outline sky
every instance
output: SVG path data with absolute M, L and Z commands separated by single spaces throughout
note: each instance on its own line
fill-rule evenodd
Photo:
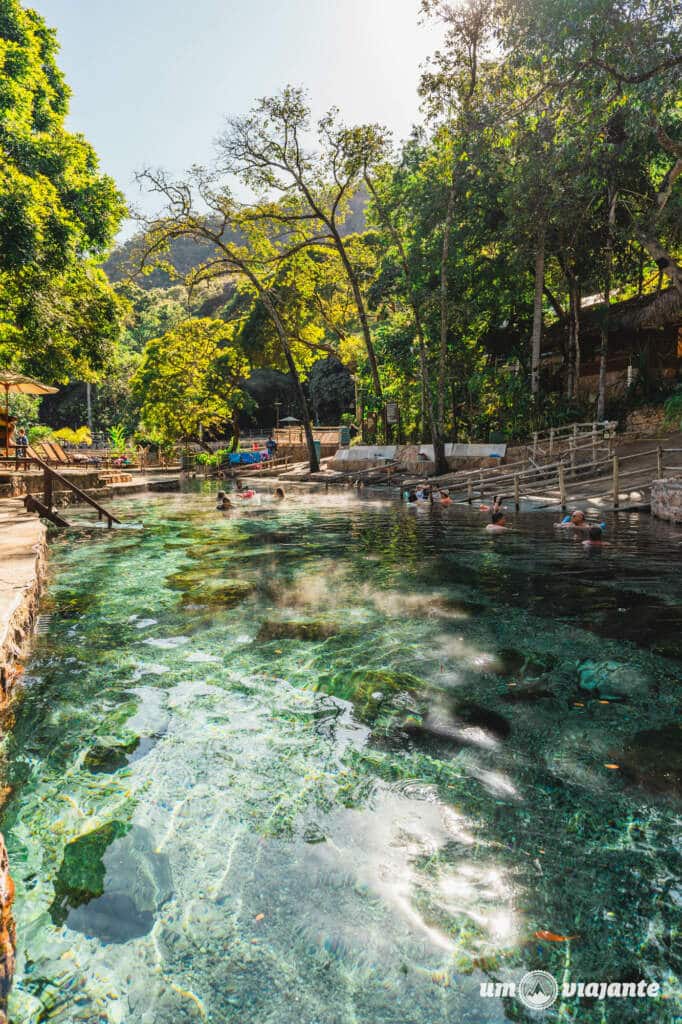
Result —
M 436 48 L 441 35 L 437 26 L 420 24 L 419 0 L 129 0 L 28 0 L 57 32 L 61 47 L 59 63 L 73 92 L 69 128 L 83 133 L 99 154 L 103 170 L 112 175 L 133 205 L 147 212 L 154 212 L 154 198 L 140 193 L 133 175 L 145 166 L 160 167 L 177 174 L 194 164 L 210 164 L 214 142 L 229 115 L 246 113 L 256 98 L 272 94 L 286 84 L 307 86 L 316 116 L 336 104 L 347 122 L 380 122 L 390 127 L 397 139 L 405 138 L 419 117 L 417 86 L 421 65 Z

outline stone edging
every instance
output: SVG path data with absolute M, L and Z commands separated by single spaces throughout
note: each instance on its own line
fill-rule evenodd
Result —
M 682 524 L 682 477 L 672 477 L 653 481 L 651 487 L 651 513 L 657 518 L 676 524 Z
M 25 574 L 17 589 L 17 595 L 0 625 L 0 703 L 6 703 L 12 696 L 19 673 L 18 659 L 26 653 L 32 636 L 38 612 L 39 602 L 46 576 L 47 554 L 47 529 L 39 523 L 38 540 L 33 549 L 34 557 L 31 570 Z M 3 836 L 0 833 L 0 1024 L 7 1024 L 7 1002 L 15 970 L 16 932 L 12 909 L 14 897 L 14 884 L 11 876 L 9 860 Z
M 45 582 L 47 558 L 47 530 L 42 526 L 42 537 L 35 549 L 35 559 L 33 577 L 30 582 L 19 590 L 14 604 L 6 621 L 0 624 L 0 700 L 7 700 L 11 695 L 15 679 L 18 674 L 17 661 L 26 651 L 31 638 L 37 616 L 39 602 Z

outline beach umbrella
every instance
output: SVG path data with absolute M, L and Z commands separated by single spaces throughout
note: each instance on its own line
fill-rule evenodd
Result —
M 9 394 L 44 395 L 57 393 L 58 389 L 39 382 L 34 379 L 11 370 L 0 370 L 0 388 L 5 390 L 5 411 L 6 419 L 5 454 L 9 458 Z

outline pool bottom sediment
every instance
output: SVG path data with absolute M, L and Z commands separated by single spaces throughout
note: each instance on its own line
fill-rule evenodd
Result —
M 10 1008 L 16 1024 L 41 1021 L 164 1024 L 191 1021 L 288 1024 L 424 1024 L 537 1019 L 515 998 L 480 996 L 481 983 L 517 980 L 528 970 L 543 969 L 561 980 L 655 981 L 663 997 L 633 1002 L 559 998 L 544 1019 L 673 1022 L 678 988 L 682 834 L 679 751 L 680 579 L 667 549 L 675 535 L 636 516 L 610 525 L 611 547 L 594 557 L 572 536 L 555 536 L 549 516 L 522 517 L 514 535 L 489 537 L 477 512 L 420 509 L 308 495 L 248 516 L 220 517 L 204 492 L 120 506 L 144 527 L 62 540 L 53 551 L 51 586 L 5 759 L 11 794 L 2 819 L 17 885 L 18 971 Z

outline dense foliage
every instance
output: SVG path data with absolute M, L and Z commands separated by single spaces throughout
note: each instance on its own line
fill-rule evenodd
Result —
M 99 172 L 96 155 L 86 140 L 65 130 L 69 91 L 56 64 L 57 39 L 38 14 L 14 0 L 0 0 L 0 314 L 0 364 L 10 364 L 57 381 L 76 375 L 84 376 L 102 370 L 120 333 L 121 309 L 98 263 L 112 241 L 124 212 L 124 203 L 112 180 Z
M 3 133 L 15 133 L 0 193 L 2 352 L 31 369 L 88 379 L 108 354 L 109 373 L 94 391 L 97 426 L 153 430 L 182 438 L 236 427 L 248 414 L 271 424 L 280 405 L 306 422 L 354 413 L 366 438 L 432 439 L 441 465 L 446 440 L 483 437 L 496 430 L 520 438 L 536 427 L 606 413 L 606 374 L 612 330 L 666 327 L 682 317 L 682 104 L 682 12 L 673 0 L 421 0 L 422 13 L 443 25 L 443 43 L 421 78 L 423 121 L 399 147 L 380 124 L 347 125 L 335 108 L 315 122 L 305 90 L 289 86 L 230 121 L 218 144 L 218 174 L 197 167 L 183 180 L 148 170 L 139 177 L 164 206 L 107 264 L 117 282 L 115 295 L 91 261 L 101 256 L 121 214 L 120 198 L 83 140 L 64 131 L 67 92 L 54 62 L 55 40 L 38 17 L 11 0 L 0 0 L 8 84 L 0 98 Z M 225 380 L 204 363 L 206 415 L 181 387 L 175 370 L 180 350 L 202 362 L 208 326 L 226 335 L 235 362 Z M 178 423 L 170 398 L 197 413 Z M 387 424 L 387 402 L 398 403 L 400 423 Z M 236 179 L 251 202 L 237 200 L 230 187 Z M 623 299 L 646 298 L 623 311 Z

